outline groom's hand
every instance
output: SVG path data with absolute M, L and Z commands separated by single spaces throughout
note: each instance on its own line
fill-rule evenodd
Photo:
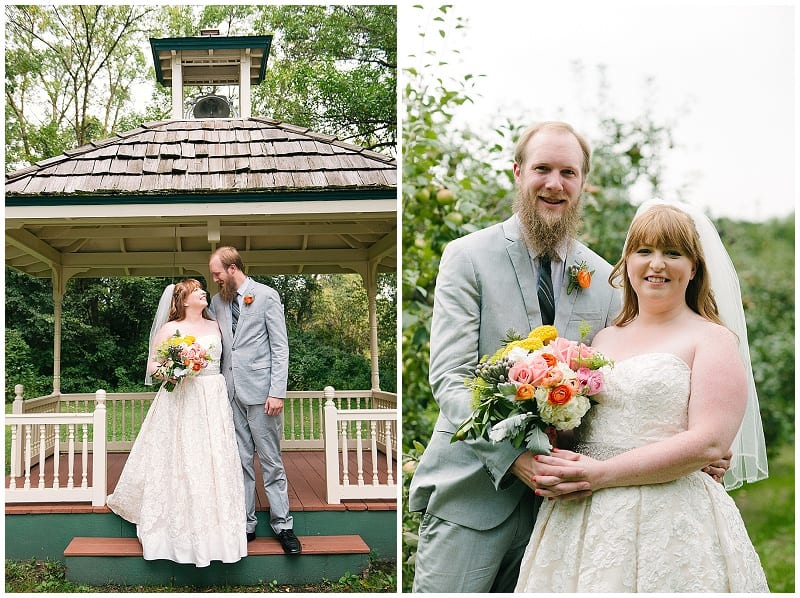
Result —
M 730 462 L 732 458 L 732 453 L 729 451 L 723 458 L 709 465 L 702 470 L 704 472 L 711 476 L 716 482 L 722 483 L 722 480 L 725 474 L 730 467 Z
M 545 463 L 545 457 L 531 454 L 526 452 L 520 455 L 511 466 L 511 472 L 531 488 L 540 496 L 551 497 L 569 495 L 569 499 L 590 495 L 591 491 L 584 469 L 576 463 L 572 465 L 563 463 L 570 460 L 569 456 L 575 454 L 568 451 L 562 453 L 558 465 Z
M 281 414 L 283 410 L 284 403 L 283 399 L 272 397 L 268 397 L 265 403 L 265 413 L 270 416 L 277 416 Z

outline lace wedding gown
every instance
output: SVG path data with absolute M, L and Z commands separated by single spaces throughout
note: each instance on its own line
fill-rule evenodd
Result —
M 220 372 L 221 338 L 215 334 L 197 337 L 197 342 L 208 349 L 213 359 L 199 375 L 181 380 L 173 391 L 159 390 L 142 425 L 114 493 L 108 497 L 108 507 L 125 519 L 137 524 L 137 535 L 143 546 L 143 555 L 146 560 L 163 559 L 205 567 L 213 560 L 232 563 L 247 555 L 246 520 L 243 477 L 225 381 Z
M 665 484 L 601 489 L 588 498 L 571 501 L 543 501 L 522 565 L 516 592 L 768 592 L 766 578 L 736 505 L 723 488 L 705 473 L 697 472 Z M 580 442 L 576 451 L 602 460 L 630 449 L 666 438 L 686 429 L 691 370 L 683 361 L 671 354 L 651 353 L 620 361 L 606 375 L 605 388 L 579 430 Z

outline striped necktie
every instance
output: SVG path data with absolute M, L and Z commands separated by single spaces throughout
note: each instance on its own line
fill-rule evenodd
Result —
M 237 294 L 231 302 L 231 313 L 232 329 L 232 333 L 235 334 L 240 313 L 239 299 Z
M 538 280 L 537 291 L 542 320 L 542 325 L 552 325 L 554 321 L 554 315 L 555 309 L 553 288 L 551 274 L 551 260 L 549 255 L 545 254 L 538 257 Z

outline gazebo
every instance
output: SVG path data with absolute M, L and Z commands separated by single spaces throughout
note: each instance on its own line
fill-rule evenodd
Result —
M 208 254 L 221 244 L 237 246 L 251 274 L 274 274 L 355 272 L 362 276 L 370 302 L 373 388 L 377 388 L 376 273 L 397 270 L 397 160 L 304 128 L 266 118 L 218 118 L 182 120 L 183 90 L 187 85 L 240 83 L 240 111 L 249 115 L 249 86 L 263 81 L 271 36 L 152 39 L 151 43 L 159 81 L 173 87 L 173 120 L 145 123 L 136 129 L 78 148 L 6 175 L 6 264 L 34 276 L 52 278 L 55 304 L 55 338 L 54 391 L 59 391 L 61 302 L 67 280 L 73 277 L 202 275 L 209 282 Z
M 373 393 L 380 392 L 378 379 L 376 298 L 378 273 L 397 271 L 397 170 L 396 159 L 279 120 L 250 116 L 250 86 L 263 81 L 272 36 L 238 37 L 208 36 L 150 40 L 158 79 L 173 89 L 173 119 L 148 123 L 101 141 L 96 141 L 6 175 L 6 264 L 32 276 L 52 279 L 55 308 L 53 396 L 60 394 L 61 305 L 67 282 L 72 277 L 201 276 L 210 282 L 208 256 L 217 246 L 232 245 L 239 249 L 249 274 L 356 273 L 362 277 L 369 299 Z M 239 86 L 239 114 L 224 118 L 185 118 L 183 92 L 185 86 L 234 84 Z

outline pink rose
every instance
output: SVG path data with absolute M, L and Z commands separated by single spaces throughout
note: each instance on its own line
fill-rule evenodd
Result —
M 602 388 L 604 380 L 602 372 L 599 370 L 591 370 L 586 367 L 581 367 L 577 372 L 579 381 L 585 386 L 587 395 L 590 396 L 597 394 Z
M 573 361 L 578 355 L 577 343 L 562 337 L 559 337 L 549 343 L 548 346 L 549 351 L 560 361 L 569 365 L 572 367 Z
M 538 385 L 549 369 L 544 359 L 539 355 L 528 360 L 515 363 L 509 370 L 509 380 L 516 383 L 525 384 Z

